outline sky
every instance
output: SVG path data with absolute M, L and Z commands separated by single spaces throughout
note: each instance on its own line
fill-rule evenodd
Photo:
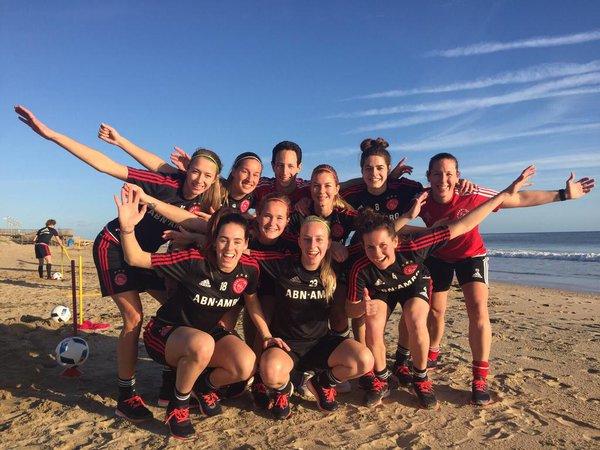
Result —
M 281 140 L 293 140 L 303 148 L 303 177 L 318 163 L 334 164 L 342 180 L 359 175 L 359 144 L 363 138 L 381 136 L 388 140 L 394 163 L 403 157 L 415 168 L 411 178 L 424 183 L 429 158 L 439 152 L 450 152 L 459 159 L 461 175 L 485 187 L 503 189 L 531 162 L 539 168 L 532 189 L 561 189 L 572 169 L 577 176 L 600 177 L 600 3 L 596 1 L 371 1 L 237 1 L 215 2 L 101 1 L 0 2 L 0 148 L 4 161 L 0 166 L 0 228 L 15 220 L 24 228 L 41 228 L 49 217 L 57 220 L 59 228 L 73 228 L 77 234 L 91 239 L 117 212 L 112 198 L 122 183 L 90 168 L 59 147 L 42 139 L 15 118 L 13 104 L 24 104 L 52 128 L 105 153 L 120 163 L 137 166 L 123 151 L 96 138 L 101 121 L 114 126 L 123 136 L 166 159 L 175 144 L 191 152 L 200 146 L 214 149 L 222 157 L 227 172 L 236 154 L 255 150 L 267 163 L 264 175 L 273 176 L 269 165 L 271 148 Z M 599 188 L 581 200 L 525 209 L 504 210 L 485 220 L 483 232 L 514 232 L 600 230 L 600 192 Z

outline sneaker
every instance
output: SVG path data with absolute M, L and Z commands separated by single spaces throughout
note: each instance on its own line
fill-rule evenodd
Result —
M 251 392 L 253 399 L 255 407 L 259 409 L 268 409 L 270 405 L 270 399 L 266 387 L 259 376 L 255 375 L 254 379 L 251 386 Z
M 365 404 L 368 406 L 375 406 L 380 404 L 384 398 L 388 397 L 390 393 L 389 386 L 387 380 L 383 380 L 375 376 L 373 372 L 368 373 L 365 377 L 369 377 L 370 384 L 365 394 Z
M 338 394 L 348 393 L 352 391 L 352 387 L 349 381 L 345 381 L 335 386 L 335 388 Z
M 189 418 L 189 408 L 174 408 L 170 403 L 167 409 L 165 422 L 169 428 L 171 436 L 175 437 L 175 438 L 184 440 L 191 439 L 194 435 L 195 431 Z
M 274 400 L 271 408 L 271 412 L 273 416 L 276 420 L 283 420 L 288 418 L 291 414 L 291 409 L 289 403 L 289 399 L 292 394 L 294 389 L 292 383 L 288 383 L 288 387 L 283 391 L 274 391 Z
M 437 359 L 433 360 L 434 359 L 428 359 L 427 362 L 427 369 L 432 370 L 434 370 L 438 368 L 438 361 Z
M 314 376 L 312 372 L 301 372 L 293 371 L 291 375 L 291 382 L 294 387 L 294 393 L 298 396 L 307 399 L 313 398 L 313 394 L 308 388 L 307 383 L 310 378 Z
M 405 363 L 401 364 L 395 363 L 392 369 L 393 375 L 397 378 L 398 382 L 401 386 L 407 387 L 412 384 L 412 375 L 409 366 Z
M 219 396 L 215 391 L 211 391 L 207 393 L 203 393 L 192 391 L 192 396 L 197 400 L 200 411 L 206 416 L 211 417 L 218 415 L 222 413 L 222 408 L 220 402 Z
M 312 377 L 307 383 L 307 387 L 312 393 L 317 401 L 317 404 L 320 410 L 327 412 L 332 412 L 338 409 L 339 405 L 335 399 L 337 393 L 335 387 L 321 386 L 316 379 L 318 377 Z
M 477 405 L 482 406 L 491 403 L 491 397 L 489 393 L 486 379 L 478 377 L 473 380 L 472 385 L 472 392 L 471 403 Z
M 132 422 L 140 422 L 152 419 L 153 415 L 146 405 L 140 395 L 134 394 L 133 396 L 127 399 L 118 401 L 115 413 L 118 416 L 126 419 Z
M 427 409 L 433 409 L 437 407 L 438 403 L 434 393 L 433 388 L 432 382 L 428 379 L 424 379 L 423 381 L 412 381 L 413 389 L 418 398 L 420 406 Z
M 372 371 L 358 378 L 358 387 L 361 389 L 365 390 L 369 390 L 372 383 L 371 382 L 371 377 L 375 375 L 373 373 Z
M 217 390 L 219 397 L 223 399 L 232 399 L 237 398 L 241 396 L 245 393 L 247 385 L 247 380 L 237 382 L 229 385 L 223 386 Z

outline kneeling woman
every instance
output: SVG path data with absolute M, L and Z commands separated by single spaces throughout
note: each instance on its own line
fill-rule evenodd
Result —
M 282 338 L 290 350 L 269 343 L 260 360 L 260 375 L 264 384 L 269 388 L 274 401 L 271 410 L 276 419 L 285 419 L 290 415 L 289 396 L 293 390 L 289 373 L 295 368 L 301 371 L 316 370 L 317 374 L 308 381 L 308 387 L 315 397 L 321 410 L 329 412 L 337 409 L 335 386 L 339 383 L 366 374 L 373 366 L 373 356 L 366 346 L 354 340 L 330 333 L 328 327 L 328 315 L 336 285 L 336 276 L 331 267 L 329 250 L 331 243 L 329 226 L 323 218 L 308 215 L 301 226 L 298 240 L 301 255 L 254 254 L 262 269 L 275 280 L 275 292 L 276 302 L 271 327 L 274 336 Z
M 173 436 L 182 439 L 190 438 L 195 433 L 189 418 L 189 399 L 193 389 L 203 412 L 208 415 L 219 413 L 220 407 L 215 390 L 222 386 L 248 379 L 253 373 L 256 355 L 239 337 L 217 325 L 222 316 L 239 302 L 242 294 L 250 315 L 262 336 L 268 336 L 269 332 L 255 293 L 259 270 L 256 262 L 242 255 L 248 244 L 247 228 L 249 223 L 241 214 L 223 209 L 211 219 L 211 235 L 210 244 L 202 250 L 193 249 L 164 254 L 151 254 L 142 250 L 135 237 L 134 229 L 145 213 L 145 206 L 140 209 L 138 192 L 128 194 L 123 191 L 121 201 L 115 199 L 118 207 L 123 249 L 128 264 L 138 267 L 150 268 L 177 281 L 177 289 L 145 328 L 144 341 L 149 355 L 157 362 L 177 368 L 174 394 L 167 408 L 166 421 Z M 213 370 L 204 371 L 207 367 Z
M 386 351 L 384 337 L 385 324 L 398 302 L 401 306 L 404 319 L 408 328 L 410 352 L 413 358 L 413 368 L 412 385 L 421 406 L 427 408 L 438 407 L 431 383 L 427 377 L 427 356 L 429 348 L 429 336 L 427 328 L 427 318 L 429 310 L 429 291 L 430 279 L 424 269 L 424 260 L 450 240 L 471 230 L 504 201 L 519 190 L 534 173 L 535 169 L 530 165 L 509 187 L 461 218 L 449 223 L 445 226 L 431 229 L 420 235 L 399 240 L 393 224 L 388 217 L 376 213 L 369 208 L 361 214 L 358 230 L 361 235 L 366 256 L 355 261 L 350 272 L 347 312 L 352 317 L 366 316 L 366 341 L 375 358 L 374 372 L 368 375 L 369 383 L 365 398 L 367 405 L 379 404 L 389 393 L 388 382 L 389 372 L 386 365 Z M 422 192 L 407 215 L 412 219 L 417 216 L 428 194 Z

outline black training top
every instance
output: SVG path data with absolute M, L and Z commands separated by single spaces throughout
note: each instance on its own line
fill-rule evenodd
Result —
M 431 254 L 448 242 L 450 234 L 447 227 L 437 227 L 421 234 L 400 236 L 401 240 L 395 250 L 396 261 L 383 271 L 379 269 L 365 256 L 358 259 L 352 266 L 349 277 L 348 296 L 349 301 L 354 302 L 363 301 L 365 286 L 368 290 L 371 298 L 377 298 L 378 292 L 385 293 L 399 291 L 412 285 L 420 275 L 424 267 L 423 262 Z
M 272 244 L 262 244 L 257 238 L 251 237 L 249 241 L 249 245 L 248 247 L 251 251 L 252 258 L 257 253 L 263 256 L 272 255 L 272 256 L 298 254 L 300 251 L 296 241 L 287 240 L 280 237 Z M 275 281 L 267 271 L 261 269 L 260 274 L 257 293 L 258 292 L 259 298 L 264 295 L 274 295 L 275 291 L 274 287 Z
M 322 217 L 329 225 L 331 232 L 331 240 L 338 242 L 345 243 L 350 233 L 355 230 L 355 220 L 358 214 L 356 211 L 334 207 L 333 212 L 327 217 Z M 291 215 L 289 223 L 286 229 L 286 239 L 297 239 L 303 221 L 305 216 L 295 210 Z M 309 215 L 317 215 L 314 210 L 314 203 L 311 202 L 309 209 Z
M 257 202 L 254 196 L 254 192 L 244 195 L 241 199 L 237 200 L 230 195 L 228 196 L 223 205 L 223 206 L 227 206 L 243 214 L 254 207 L 255 210 Z
M 45 227 L 40 229 L 36 233 L 36 237 L 34 243 L 39 244 L 44 244 L 49 245 L 53 236 L 59 236 L 57 230 L 52 227 Z
M 253 252 L 254 257 L 261 267 L 261 272 L 268 272 L 275 282 L 274 286 L 276 299 L 274 314 L 270 328 L 274 336 L 282 338 L 290 344 L 301 342 L 314 342 L 328 333 L 328 314 L 330 305 L 325 296 L 325 291 L 320 279 L 320 270 L 309 271 L 302 266 L 299 255 L 286 255 L 269 253 Z
M 128 167 L 127 182 L 140 186 L 147 194 L 166 203 L 186 209 L 192 212 L 200 212 L 201 195 L 189 200 L 184 199 L 182 190 L 186 176 L 185 172 L 179 172 L 175 174 L 162 174 Z M 154 211 L 148 208 L 146 213 L 135 229 L 135 237 L 143 250 L 149 252 L 154 252 L 165 242 L 162 237 L 164 231 L 178 228 L 177 224 Z M 119 241 L 119 221 L 117 217 L 106 225 L 106 229 Z
M 178 282 L 177 288 L 166 303 L 159 308 L 157 315 L 160 319 L 178 325 L 185 325 L 205 331 L 210 331 L 226 312 L 237 305 L 242 294 L 255 294 L 259 273 L 258 264 L 253 259 L 243 256 L 238 264 L 231 273 L 222 272 L 214 265 L 197 249 L 191 249 L 168 253 L 155 253 L 151 255 L 152 268 L 160 274 L 172 278 Z

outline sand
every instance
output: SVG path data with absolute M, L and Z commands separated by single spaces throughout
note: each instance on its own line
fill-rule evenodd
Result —
M 193 414 L 198 436 L 195 442 L 184 444 L 169 438 L 162 420 L 165 411 L 155 406 L 160 382 L 160 367 L 147 357 L 142 343 L 138 368 L 138 387 L 157 418 L 143 425 L 134 425 L 114 416 L 116 367 L 114 348 L 120 327 L 117 309 L 109 298 L 100 298 L 90 247 L 70 251 L 72 257 L 84 256 L 85 318 L 114 324 L 109 331 L 83 334 L 91 347 L 91 356 L 82 368 L 82 376 L 75 379 L 60 377 L 61 369 L 51 356 L 57 343 L 71 333 L 72 327 L 60 325 L 48 319 L 51 309 L 58 304 L 71 305 L 70 280 L 58 281 L 39 280 L 32 247 L 4 241 L 0 243 L 0 344 L 2 359 L 0 370 L 0 448 L 155 448 L 167 446 L 222 448 L 425 448 L 494 446 L 499 448 L 554 447 L 598 448 L 600 444 L 600 296 L 541 288 L 496 283 L 492 285 L 490 304 L 494 335 L 491 382 L 495 403 L 482 409 L 468 404 L 470 392 L 470 355 L 466 333 L 467 316 L 458 291 L 453 287 L 449 306 L 447 332 L 443 345 L 443 366 L 431 375 L 442 407 L 437 411 L 418 410 L 414 395 L 405 389 L 394 390 L 381 406 L 370 409 L 361 405 L 361 391 L 340 395 L 341 410 L 327 416 L 318 411 L 314 401 L 295 398 L 292 418 L 276 423 L 264 414 L 253 411 L 250 395 L 224 402 L 224 414 L 210 419 Z M 387 330 L 390 348 L 395 348 L 397 312 Z M 148 318 L 158 306 L 151 298 L 144 296 L 144 307 Z M 59 247 L 53 247 L 55 269 L 60 267 Z

